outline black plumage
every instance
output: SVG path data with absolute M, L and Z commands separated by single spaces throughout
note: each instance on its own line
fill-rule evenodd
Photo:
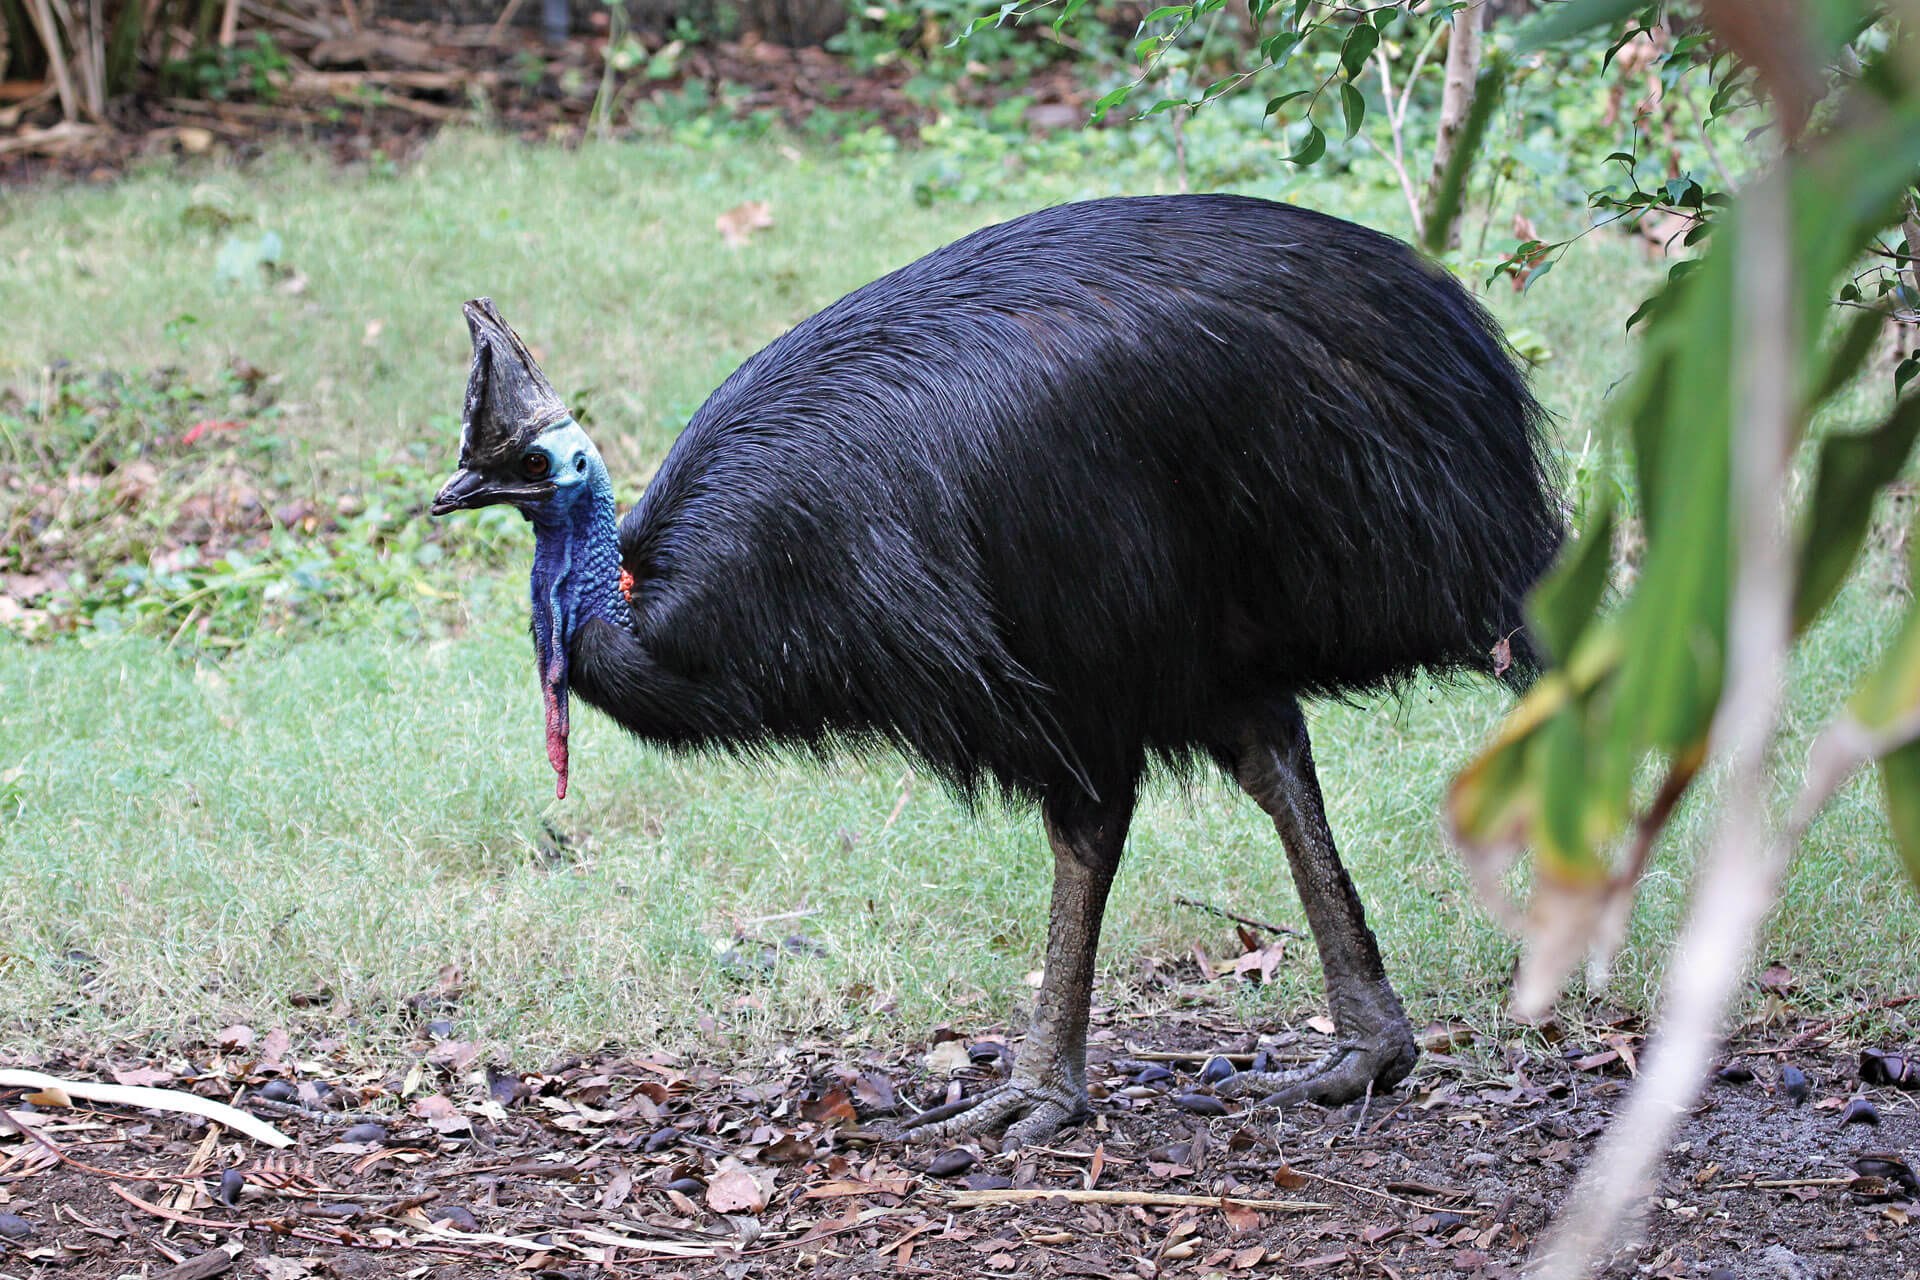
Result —
M 1102 200 L 1047 210 L 980 231 L 846 296 L 753 356 L 701 407 L 620 529 L 621 559 L 636 580 L 632 631 L 589 624 L 576 637 L 574 688 L 634 731 L 675 744 L 745 748 L 890 740 L 966 794 L 988 781 L 1016 797 L 1127 790 L 1147 762 L 1218 749 L 1250 704 L 1376 689 L 1416 672 L 1488 667 L 1503 637 L 1526 667 L 1521 598 L 1556 550 L 1560 525 L 1542 456 L 1542 414 L 1489 318 L 1457 282 L 1388 236 L 1296 207 L 1222 195 Z

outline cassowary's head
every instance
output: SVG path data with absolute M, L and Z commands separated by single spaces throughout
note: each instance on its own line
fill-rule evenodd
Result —
M 459 468 L 432 502 L 432 515 L 509 502 L 535 525 L 537 537 L 532 577 L 532 626 L 547 708 L 548 755 L 558 775 L 558 795 L 567 793 L 568 647 L 578 627 L 594 617 L 619 624 L 627 619 L 627 606 L 619 585 L 620 566 L 610 480 L 598 452 L 539 369 L 529 350 L 487 298 L 466 302 L 464 309 L 473 341 L 473 358 L 466 391 Z

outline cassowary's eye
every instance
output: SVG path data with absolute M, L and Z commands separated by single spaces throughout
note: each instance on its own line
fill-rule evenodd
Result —
M 576 472 L 584 472 L 586 465 L 586 460 L 584 454 L 580 454 L 576 456 L 574 463 Z
M 530 479 L 538 480 L 546 477 L 551 465 L 550 460 L 544 452 L 535 451 L 527 454 L 522 461 L 523 473 Z

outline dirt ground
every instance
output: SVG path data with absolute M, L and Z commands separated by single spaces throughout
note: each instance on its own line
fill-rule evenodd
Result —
M 9 1065 L 241 1102 L 296 1140 L 277 1153 L 186 1116 L 1 1089 L 0 1277 L 427 1277 L 522 1273 L 543 1277 L 960 1276 L 1516 1276 L 1630 1082 L 1641 1041 L 1626 1025 L 1586 1027 L 1547 1050 L 1484 1042 L 1464 1025 L 1430 1025 L 1414 1079 L 1364 1106 L 1259 1113 L 1213 1097 L 1205 1081 L 1261 1052 L 1275 1065 L 1315 1054 L 1325 1023 L 1255 1038 L 1217 1009 L 1150 1018 L 1099 1009 L 1092 1052 L 1095 1117 L 1047 1149 L 1000 1156 L 989 1143 L 946 1149 L 899 1146 L 878 1131 L 910 1110 L 988 1085 L 1009 1063 L 1005 1035 L 953 1035 L 884 1055 L 836 1046 L 792 1047 L 752 1069 L 654 1056 L 565 1062 L 525 1075 L 487 1067 L 440 1023 L 405 1078 L 341 1070 L 320 1043 L 296 1052 L 285 1032 L 229 1028 L 219 1040 L 145 1063 L 124 1055 Z M 1642 1242 L 1621 1251 L 1608 1275 L 1793 1280 L 1814 1277 L 1920 1278 L 1919 1186 L 1906 1159 L 1920 1144 L 1920 1094 L 1860 1082 L 1858 1046 L 1843 1042 L 1844 1024 L 1744 1033 L 1681 1130 L 1649 1205 Z M 1878 1124 L 1843 1121 L 1855 1098 L 1871 1102 Z M 1809 1078 L 1801 1101 L 1787 1097 L 1791 1066 Z M 1008 1203 L 996 1192 L 1069 1193 Z

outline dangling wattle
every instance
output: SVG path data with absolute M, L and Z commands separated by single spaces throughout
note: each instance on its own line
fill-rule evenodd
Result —
M 548 758 L 557 775 L 556 796 L 564 799 L 567 791 L 569 714 L 568 649 L 579 626 L 596 618 L 624 627 L 630 626 L 630 607 L 623 591 L 615 507 L 610 481 L 597 454 L 589 448 L 582 490 L 528 511 L 536 529 L 536 547 L 531 578 L 532 628 L 544 699 Z

